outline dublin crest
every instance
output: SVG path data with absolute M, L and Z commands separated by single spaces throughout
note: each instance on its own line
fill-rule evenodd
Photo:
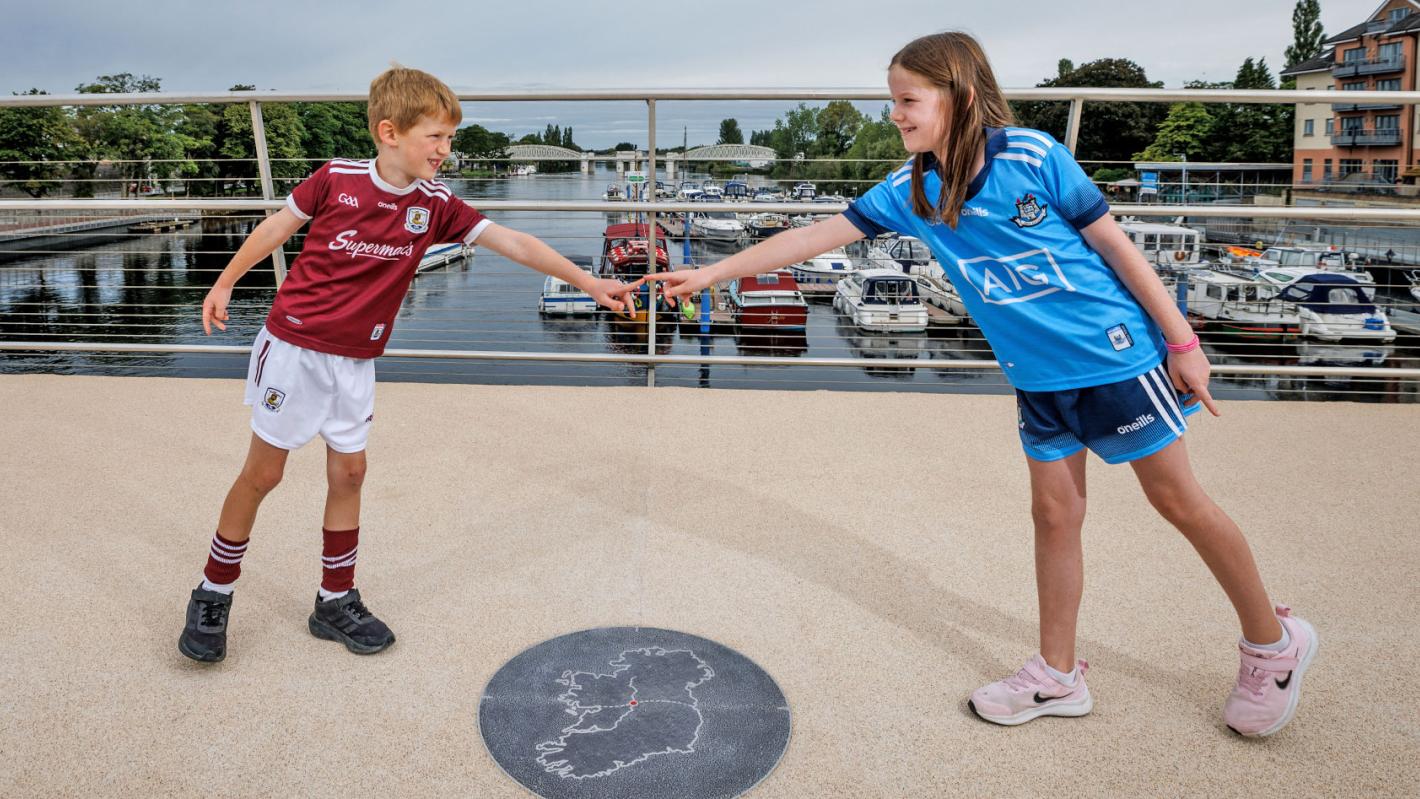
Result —
M 1017 216 L 1010 218 L 1019 228 L 1032 227 L 1038 224 L 1045 219 L 1047 208 L 1039 203 L 1033 194 L 1026 194 L 1025 196 L 1015 201 Z

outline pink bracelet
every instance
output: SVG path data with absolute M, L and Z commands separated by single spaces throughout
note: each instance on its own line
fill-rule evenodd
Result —
M 1174 354 L 1186 353 L 1198 349 L 1200 345 L 1200 341 L 1196 333 L 1189 342 L 1179 345 L 1172 344 L 1166 341 L 1166 347 L 1169 353 Z

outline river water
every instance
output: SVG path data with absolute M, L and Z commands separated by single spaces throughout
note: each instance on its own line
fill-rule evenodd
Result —
M 254 269 L 237 285 L 227 332 L 207 338 L 200 327 L 200 300 L 256 220 L 242 217 L 211 217 L 185 230 L 159 235 L 126 235 L 115 241 L 32 252 L 0 263 L 0 340 L 20 340 L 248 344 L 261 323 L 274 295 L 269 267 Z M 871 363 L 884 358 L 989 360 L 993 356 L 975 326 L 935 329 L 922 334 L 883 335 L 858 332 L 825 301 L 812 302 L 805 332 L 774 337 L 717 330 L 709 335 L 688 328 L 663 330 L 656 339 L 657 353 L 865 358 L 862 367 L 770 366 L 661 366 L 656 369 L 657 385 L 797 389 L 886 390 L 1006 393 L 1010 390 L 999 371 L 880 367 Z M 421 274 L 405 301 L 390 342 L 391 348 L 549 352 L 647 352 L 646 334 L 601 317 L 543 318 L 536 312 L 543 276 L 481 249 L 473 259 Z M 568 385 L 646 385 L 646 367 L 635 365 L 385 358 L 378 364 L 379 379 L 462 383 Z M 185 354 L 19 353 L 0 353 L 0 372 L 239 377 L 245 374 L 245 357 Z M 1420 366 L 1420 341 L 1404 335 L 1391 345 L 1297 343 L 1266 345 L 1205 336 L 1205 345 L 1215 363 Z M 1420 383 L 1368 378 L 1215 377 L 1215 394 L 1228 399 L 1298 399 L 1419 402 Z M 597 200 L 616 174 L 601 169 L 594 175 L 569 174 L 450 182 L 459 194 L 473 199 Z M 604 213 L 500 212 L 491 215 L 498 223 L 536 235 L 575 260 L 585 261 L 600 251 Z M 685 246 L 671 242 L 672 262 L 710 263 L 735 251 L 731 247 Z M 299 250 L 299 238 L 288 245 L 288 262 Z

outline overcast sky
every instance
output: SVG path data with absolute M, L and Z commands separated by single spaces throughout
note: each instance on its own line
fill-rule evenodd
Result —
M 276 90 L 361 91 L 392 60 L 431 71 L 456 89 L 727 87 L 881 87 L 890 55 L 915 36 L 947 29 L 967 30 L 981 41 L 1004 87 L 1027 87 L 1054 75 L 1060 57 L 1080 63 L 1103 57 L 1128 57 L 1170 88 L 1191 79 L 1230 80 L 1245 57 L 1264 57 L 1275 74 L 1292 39 L 1291 14 L 1296 0 L 1191 0 L 1179 3 L 1096 0 L 959 3 L 942 0 L 746 0 L 604 4 L 577 0 L 441 3 L 236 0 L 228 3 L 133 0 L 122 2 L 7 2 L 0 27 L 0 91 L 40 89 L 63 94 L 101 74 L 128 72 L 159 77 L 165 91 L 222 91 L 239 82 Z M 574 126 L 578 145 L 602 147 L 624 140 L 645 146 L 645 105 L 499 103 L 467 105 L 467 119 L 517 135 L 554 123 Z M 658 144 L 678 144 L 686 127 L 691 144 L 713 142 L 720 118 L 735 116 L 745 131 L 769 127 L 785 106 L 771 103 L 658 104 Z M 1379 0 L 1321 0 L 1322 21 L 1328 36 L 1360 22 L 1380 5 Z

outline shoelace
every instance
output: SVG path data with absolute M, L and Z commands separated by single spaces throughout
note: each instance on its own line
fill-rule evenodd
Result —
M 352 601 L 344 607 L 344 611 L 354 617 L 357 622 L 362 622 L 373 615 L 363 604 L 360 600 L 357 599 Z
M 199 606 L 201 618 L 201 624 L 205 626 L 220 626 L 225 624 L 225 617 L 230 606 L 224 603 L 208 602 L 203 602 L 199 601 Z

